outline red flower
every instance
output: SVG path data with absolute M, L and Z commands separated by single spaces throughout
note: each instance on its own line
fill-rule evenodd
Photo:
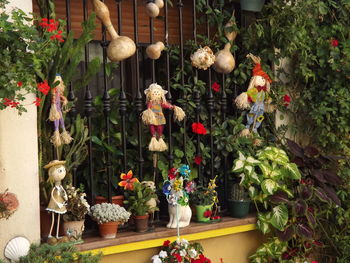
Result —
M 203 160 L 201 156 L 196 156 L 194 159 L 194 163 L 198 165 L 200 165 L 201 164 Z
M 171 254 L 175 257 L 176 257 L 177 261 L 180 263 L 182 262 L 182 258 L 180 254 L 176 253 Z
M 302 184 L 306 184 L 306 181 L 303 179 L 301 179 L 300 182 Z
M 208 209 L 208 210 L 205 211 L 203 215 L 204 215 L 205 218 L 210 218 L 212 214 L 212 211 Z
M 171 168 L 168 173 L 168 176 L 170 180 L 174 179 L 176 176 L 177 169 L 175 168 Z
M 332 39 L 331 42 L 331 46 L 336 47 L 339 45 L 339 41 L 335 39 Z
M 3 104 L 6 106 L 10 106 L 12 102 L 12 100 L 7 98 L 4 98 L 3 100 Z
M 46 18 L 42 18 L 41 22 L 42 20 L 42 22 L 39 23 L 40 26 L 44 28 L 48 27 L 48 19 Z
M 13 101 L 12 101 L 11 104 L 11 108 L 15 108 L 21 103 Z
M 37 84 L 38 90 L 44 94 L 47 95 L 50 89 L 50 87 L 47 82 L 46 79 L 44 82 L 40 83 Z
M 216 82 L 214 82 L 211 87 L 214 92 L 219 92 L 220 90 L 220 85 Z
M 285 94 L 283 98 L 284 104 L 284 106 L 289 106 L 289 105 L 291 101 L 291 97 L 290 96 L 286 94 L 286 96 Z
M 223 259 L 221 257 L 220 259 L 220 263 L 223 263 Z
M 202 254 L 200 254 L 198 259 L 194 260 L 192 258 L 191 263 L 211 263 L 211 260 L 207 258 Z
M 313 261 L 310 263 L 318 263 L 318 261 Z
M 251 96 L 248 96 L 248 102 L 251 103 L 253 102 L 253 100 Z
M 316 239 L 313 243 L 314 245 L 319 246 L 323 246 L 323 243 L 319 241 L 316 241 Z
M 127 174 L 123 173 L 121 173 L 120 178 L 123 180 L 118 183 L 119 186 L 124 187 L 124 190 L 129 190 L 133 191 L 134 189 L 134 184 L 135 182 L 139 182 L 137 178 L 131 178 L 133 177 L 133 173 L 131 169 Z
M 192 126 L 192 131 L 193 133 L 205 135 L 207 132 L 206 127 L 205 129 L 204 125 L 199 122 L 197 123 L 193 123 Z
M 213 220 L 217 220 L 221 218 L 220 216 L 214 216 L 210 218 Z
M 170 243 L 170 240 L 167 240 L 163 242 L 163 246 L 168 247 Z
M 62 38 L 62 34 L 61 36 L 62 32 L 60 29 L 57 34 L 53 35 L 50 36 L 50 39 L 55 40 L 56 39 L 61 42 L 65 42 L 64 41 Z
M 21 82 L 20 80 L 18 83 L 17 81 L 17 86 L 21 87 L 23 84 L 22 80 Z
M 36 97 L 36 100 L 32 103 L 35 104 L 36 106 L 40 106 L 41 100 L 40 98 Z

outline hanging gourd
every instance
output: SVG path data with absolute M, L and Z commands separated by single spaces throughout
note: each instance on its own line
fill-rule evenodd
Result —
M 93 7 L 96 14 L 106 28 L 112 39 L 107 49 L 107 56 L 111 61 L 116 62 L 121 61 L 130 57 L 134 54 L 136 50 L 136 46 L 133 40 L 128 37 L 124 36 L 119 36 L 112 24 L 108 7 L 104 3 L 99 0 L 92 0 Z
M 154 60 L 160 59 L 161 53 L 165 48 L 165 46 L 163 42 L 159 41 L 154 44 L 149 45 L 146 49 L 146 53 L 148 57 Z
M 160 9 L 164 7 L 164 1 L 162 0 L 149 0 L 146 5 L 146 12 L 150 17 L 154 18 L 158 16 L 160 12 Z
M 226 30 L 225 35 L 229 42 L 225 44 L 225 48 L 219 51 L 215 54 L 215 62 L 213 66 L 214 70 L 219 73 L 222 73 L 227 74 L 233 71 L 233 70 L 235 66 L 235 60 L 230 50 L 232 46 L 232 44 L 231 44 L 235 39 L 238 33 L 234 31 L 230 32 Z M 234 11 L 231 18 L 229 22 L 225 25 L 225 29 L 232 27 L 235 24 L 234 19 Z

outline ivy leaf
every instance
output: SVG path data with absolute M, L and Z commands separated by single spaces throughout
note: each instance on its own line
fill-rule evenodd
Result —
M 278 185 L 274 180 L 270 179 L 268 179 L 264 180 L 261 184 L 261 187 L 264 193 L 270 195 L 274 194 L 278 189 Z
M 281 231 L 283 231 L 286 224 L 287 224 L 288 220 L 288 210 L 286 206 L 282 204 L 273 208 L 271 213 L 272 215 L 270 221 L 271 224 L 277 229 Z

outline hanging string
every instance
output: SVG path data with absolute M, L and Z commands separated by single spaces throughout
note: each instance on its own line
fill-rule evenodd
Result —
M 177 227 L 177 241 L 180 242 L 180 234 L 179 223 L 178 208 L 179 204 L 176 204 L 176 213 Z

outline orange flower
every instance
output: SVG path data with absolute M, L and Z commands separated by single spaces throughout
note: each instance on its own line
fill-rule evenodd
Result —
M 134 183 L 140 181 L 136 178 L 133 178 L 133 173 L 131 169 L 127 174 L 123 173 L 120 175 L 120 179 L 121 177 L 122 181 L 120 181 L 118 185 L 125 188 L 123 189 L 125 190 L 131 190 L 131 192 L 134 188 Z

